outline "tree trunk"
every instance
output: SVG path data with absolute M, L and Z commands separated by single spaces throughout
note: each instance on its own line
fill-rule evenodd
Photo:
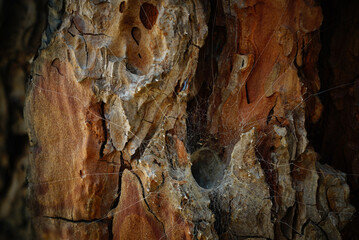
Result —
M 317 93 L 321 88 L 316 66 L 320 49 L 319 29 L 323 19 L 321 7 L 311 0 L 243 1 L 202 1 L 198 0 L 176 1 L 67 1 L 50 1 L 49 28 L 43 38 L 40 52 L 33 64 L 25 110 L 31 147 L 29 174 L 29 205 L 32 212 L 32 224 L 37 239 L 248 239 L 252 238 L 275 239 L 340 239 L 342 230 L 352 216 L 354 209 L 349 203 L 349 191 L 345 174 L 318 162 L 318 155 L 308 140 L 306 126 L 319 122 L 323 108 Z

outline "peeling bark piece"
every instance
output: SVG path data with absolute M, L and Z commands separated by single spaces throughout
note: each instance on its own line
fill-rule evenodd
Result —
M 274 94 L 274 90 L 273 90 L 275 82 L 277 79 L 279 75 L 280 69 L 280 65 L 276 63 L 273 67 L 272 70 L 267 79 L 265 82 L 264 88 L 265 92 L 265 96 L 268 97 L 272 96 Z
M 125 146 L 126 142 L 127 144 L 128 137 L 130 130 L 130 125 L 128 121 L 127 117 L 123 109 L 121 101 L 118 97 L 115 97 L 113 101 L 113 102 L 110 103 L 110 107 L 108 115 L 109 115 L 109 121 L 108 125 L 109 125 L 110 136 L 113 144 L 117 151 L 122 151 Z
M 306 33 L 314 31 L 314 30 L 318 29 L 321 24 L 323 19 L 321 7 L 319 6 L 309 6 L 305 7 L 302 5 L 303 7 L 301 11 L 300 18 L 300 29 Z
M 289 148 L 291 143 L 287 134 L 288 134 L 286 128 L 281 128 L 277 126 L 274 126 L 275 135 L 272 141 L 275 146 L 274 150 L 271 154 L 273 165 L 273 170 L 276 171 L 277 175 L 278 192 L 275 193 L 275 198 L 278 202 L 279 207 L 280 209 L 278 215 L 280 218 L 284 216 L 288 208 L 292 207 L 295 203 L 295 191 L 293 188 L 292 183 L 293 179 L 291 175 L 291 171 L 290 164 L 291 161 L 290 150 Z
M 328 240 L 341 240 L 342 238 L 340 233 L 337 228 L 336 224 L 328 217 L 328 218 L 320 223 L 320 227 L 325 231 L 326 235 L 328 238 Z
M 256 133 L 254 128 L 248 132 L 241 135 L 241 140 L 235 146 L 231 155 L 231 161 L 229 165 L 228 172 L 224 175 L 223 184 L 217 189 L 217 196 L 220 203 L 218 207 L 224 212 L 223 217 L 228 214 L 229 216 L 228 228 L 238 236 L 253 236 L 267 238 L 274 238 L 273 226 L 271 219 L 271 210 L 272 204 L 270 200 L 269 188 L 266 182 L 263 171 L 255 155 L 255 151 Z
M 319 178 L 318 203 L 318 207 L 323 218 L 325 218 L 327 213 L 332 213 L 332 218 L 336 218 L 338 223 L 336 224 L 336 228 L 342 230 L 344 226 L 348 223 L 354 213 L 355 209 L 349 202 L 349 188 L 346 182 L 346 178 L 345 174 L 339 171 L 334 169 L 328 165 L 317 164 L 317 168 L 319 173 Z
M 278 33 L 277 31 L 277 39 L 278 43 L 282 46 L 283 55 L 287 57 L 288 56 L 290 55 L 295 45 L 294 39 L 294 35 L 286 26 L 281 26 L 279 29 Z
M 178 162 L 178 166 L 181 167 L 185 167 L 190 163 L 187 151 L 186 150 L 184 143 L 175 135 L 173 138 L 174 138 L 176 150 Z
M 323 240 L 327 239 L 327 238 L 324 231 L 318 226 L 314 224 L 311 222 L 309 222 L 308 225 L 307 225 L 304 227 L 303 236 L 300 236 L 295 239 L 301 240 L 308 239 L 312 239 Z
M 302 227 L 305 223 L 309 219 L 315 223 L 318 223 L 321 219 L 321 217 L 316 206 L 317 201 L 316 194 L 318 186 L 318 179 L 319 177 L 316 171 L 316 165 L 317 155 L 312 149 L 308 149 L 305 153 L 302 154 L 298 160 L 294 162 L 293 172 L 292 176 L 293 176 L 294 187 L 297 193 L 297 221 L 294 227 L 297 233 L 301 231 Z

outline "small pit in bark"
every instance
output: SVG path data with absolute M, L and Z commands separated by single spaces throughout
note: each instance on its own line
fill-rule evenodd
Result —
M 139 28 L 135 27 L 133 27 L 131 31 L 131 34 L 133 38 L 137 45 L 141 44 L 140 43 L 141 37 L 141 32 Z
M 215 152 L 208 148 L 201 148 L 193 153 L 191 156 L 192 166 L 191 168 L 192 174 L 198 185 L 206 189 L 210 189 L 214 187 L 219 185 L 223 177 L 225 166 L 225 164 L 223 163 Z
M 124 12 L 126 6 L 126 2 L 124 1 L 123 0 L 120 4 L 119 10 L 121 14 L 122 13 Z

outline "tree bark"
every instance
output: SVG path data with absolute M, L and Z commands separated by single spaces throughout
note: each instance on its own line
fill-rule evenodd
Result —
M 349 203 L 349 191 L 345 174 L 318 162 L 318 155 L 308 141 L 306 125 L 318 122 L 323 108 L 320 99 L 315 94 L 321 88 L 316 66 L 320 49 L 319 29 L 323 19 L 321 7 L 313 1 L 302 0 L 250 1 L 202 1 L 198 0 L 176 1 L 69 1 L 51 1 L 48 33 L 44 35 L 40 52 L 33 64 L 25 110 L 31 147 L 29 174 L 29 205 L 32 212 L 32 223 L 36 237 L 40 239 L 219 239 L 341 239 L 340 232 L 349 221 L 355 209 Z

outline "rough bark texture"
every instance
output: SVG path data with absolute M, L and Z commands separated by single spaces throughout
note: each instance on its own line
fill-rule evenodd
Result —
M 25 110 L 31 147 L 29 170 L 29 203 L 32 213 L 32 223 L 36 238 L 43 239 L 249 239 L 253 238 L 274 239 L 341 239 L 340 232 L 353 216 L 354 208 L 349 203 L 349 191 L 345 174 L 318 162 L 318 155 L 308 142 L 306 125 L 319 122 L 323 108 L 320 100 L 315 94 L 321 88 L 316 66 L 320 49 L 319 29 L 323 19 L 321 7 L 313 1 L 304 0 L 294 1 L 211 1 L 190 0 L 184 1 L 66 1 L 51 1 L 48 30 L 43 38 L 41 50 L 33 64 Z

